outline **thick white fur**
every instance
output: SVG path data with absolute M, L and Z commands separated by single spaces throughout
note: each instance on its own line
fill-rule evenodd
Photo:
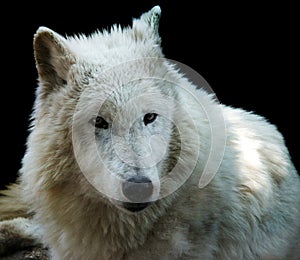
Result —
M 32 127 L 22 168 L 21 184 L 24 189 L 23 197 L 35 215 L 33 221 L 43 235 L 43 242 L 50 248 L 53 259 L 228 259 L 288 259 L 291 250 L 299 241 L 300 207 L 300 182 L 281 135 L 274 126 L 261 117 L 242 110 L 220 105 L 212 96 L 194 86 L 168 62 L 158 59 L 163 57 L 157 27 L 160 8 L 156 7 L 138 19 L 134 19 L 132 28 L 112 27 L 111 31 L 97 32 L 89 36 L 63 37 L 47 28 L 40 28 L 35 37 L 35 52 L 40 81 L 34 110 Z M 80 108 L 84 109 L 110 91 L 111 87 L 131 80 L 138 75 L 159 78 L 183 87 L 169 90 L 167 85 L 163 90 L 178 100 L 194 121 L 196 131 L 180 112 L 171 115 L 186 132 L 181 134 L 189 137 L 186 148 L 190 154 L 199 154 L 198 162 L 192 175 L 176 192 L 155 202 L 143 211 L 135 213 L 126 212 L 108 198 L 99 194 L 81 172 L 74 155 L 72 139 L 72 126 L 78 100 L 82 92 L 86 90 L 86 102 Z M 205 113 L 183 89 L 187 89 L 199 96 L 207 109 L 221 108 L 226 125 L 226 145 L 223 159 L 216 175 L 208 185 L 200 189 L 198 184 L 209 149 L 210 126 Z M 129 99 L 142 93 L 160 93 L 160 86 L 151 83 L 134 85 L 130 91 L 126 88 L 116 94 L 115 105 L 121 104 L 123 99 Z M 110 69 L 123 63 L 140 59 L 139 66 L 124 66 L 128 71 L 117 70 L 115 74 Z M 165 127 L 170 142 L 178 142 L 169 130 Z M 155 173 L 160 179 L 165 168 L 161 166 Z M 106 161 L 112 167 L 118 167 L 120 162 Z M 156 59 L 156 64 L 146 62 L 149 57 Z M 200 141 L 200 147 L 193 144 L 198 137 Z M 99 84 L 95 81 L 97 77 L 103 81 Z M 188 164 L 189 160 L 187 156 L 182 159 Z M 105 76 L 98 76 L 106 70 Z

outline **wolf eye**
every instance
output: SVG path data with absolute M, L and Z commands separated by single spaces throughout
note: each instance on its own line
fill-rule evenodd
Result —
M 104 118 L 100 116 L 97 116 L 97 117 L 93 119 L 93 123 L 96 128 L 108 129 L 108 122 L 104 120 Z
M 145 125 L 149 124 L 155 121 L 157 117 L 157 114 L 155 113 L 147 113 L 146 115 L 145 113 L 143 120 Z

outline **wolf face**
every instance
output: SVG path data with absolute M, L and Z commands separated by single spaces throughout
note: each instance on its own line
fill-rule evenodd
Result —
M 159 79 L 160 75 L 148 75 L 143 71 L 143 75 L 134 68 L 142 64 L 147 66 L 154 62 L 152 57 L 147 60 L 136 60 L 115 67 L 111 70 L 113 74 L 119 74 L 118 70 L 133 71 L 132 77 L 128 77 L 129 81 L 122 79 L 115 81 L 110 72 L 96 76 L 96 80 L 91 80 L 81 94 L 73 120 L 73 140 L 75 155 L 80 167 L 85 176 L 94 187 L 102 193 L 107 194 L 111 201 L 119 205 L 123 201 L 127 207 L 134 206 L 137 210 L 137 202 L 143 208 L 147 203 L 158 199 L 160 192 L 160 179 L 168 173 L 167 168 L 176 161 L 180 151 L 180 141 L 174 142 L 174 136 L 179 134 L 173 119 L 175 111 L 175 101 L 169 98 L 169 94 L 172 83 Z M 166 164 L 170 155 L 170 147 L 172 141 L 172 160 Z M 103 94 L 103 88 L 107 89 L 107 94 Z M 106 83 L 102 83 L 105 79 Z
M 68 180 L 75 182 L 74 178 L 87 180 L 99 193 L 104 200 L 131 211 L 138 211 L 178 189 L 192 172 L 197 162 L 199 152 L 198 121 L 187 113 L 188 105 L 205 114 L 203 107 L 195 102 L 193 94 L 183 90 L 185 85 L 190 87 L 190 83 L 184 79 L 171 62 L 163 58 L 159 44 L 158 23 L 161 8 L 155 6 L 151 11 L 134 20 L 132 28 L 122 29 L 114 25 L 110 32 L 96 33 L 90 36 L 64 37 L 45 27 L 39 29 L 34 39 L 35 55 L 40 83 L 38 90 L 34 113 L 33 130 L 28 142 L 32 142 L 24 159 L 23 171 L 36 176 L 42 184 L 48 187 L 58 183 L 64 183 Z M 87 197 L 89 192 L 84 181 L 75 181 L 83 186 Z M 193 141 L 189 138 L 191 134 L 195 135 Z M 195 157 L 191 164 L 191 153 Z M 31 162 L 32 156 L 36 165 Z M 44 146 L 37 142 L 45 142 Z M 189 157 L 186 163 L 184 157 Z

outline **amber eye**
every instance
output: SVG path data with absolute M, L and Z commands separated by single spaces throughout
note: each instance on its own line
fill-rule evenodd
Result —
M 157 114 L 155 113 L 147 113 L 146 115 L 145 113 L 143 120 L 145 125 L 147 125 L 155 121 L 157 117 Z
M 98 128 L 106 129 L 108 128 L 108 124 L 107 121 L 104 120 L 103 117 L 99 116 L 97 116 L 93 121 L 95 127 Z

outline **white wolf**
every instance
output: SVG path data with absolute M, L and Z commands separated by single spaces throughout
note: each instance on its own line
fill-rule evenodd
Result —
M 11 186 L 1 198 L 0 244 L 0 254 L 5 252 L 7 243 L 3 234 L 14 232 L 29 243 L 38 240 L 48 247 L 51 259 L 236 259 L 291 259 L 291 254 L 299 245 L 300 209 L 300 181 L 282 137 L 274 126 L 261 117 L 242 110 L 220 105 L 214 96 L 203 89 L 199 89 L 181 73 L 173 63 L 163 58 L 157 29 L 161 9 L 157 6 L 134 21 L 131 28 L 112 27 L 110 31 L 96 32 L 89 36 L 64 37 L 45 27 L 39 28 L 34 38 L 34 48 L 39 80 L 30 133 L 18 183 Z

